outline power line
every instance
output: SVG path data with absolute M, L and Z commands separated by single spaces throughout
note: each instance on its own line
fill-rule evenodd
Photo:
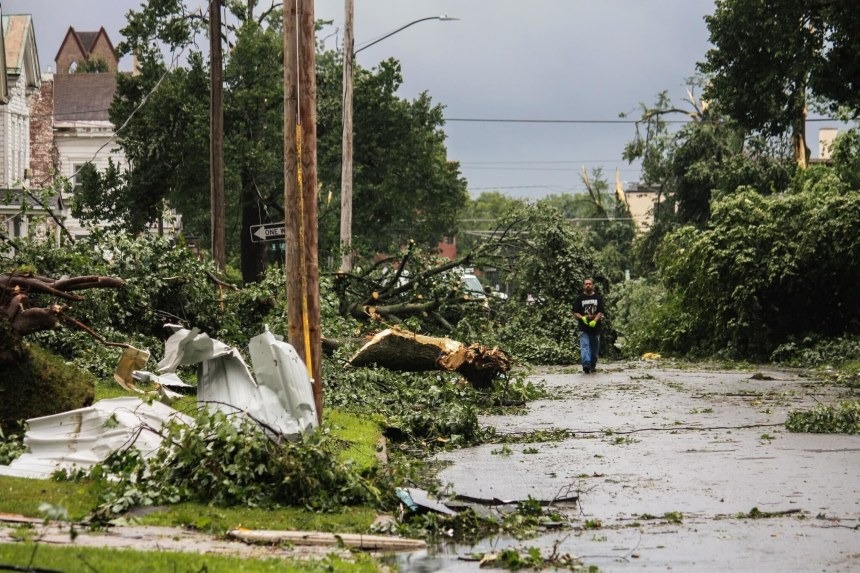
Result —
M 596 119 L 592 120 L 572 119 L 526 119 L 504 118 L 449 118 L 445 117 L 445 122 L 464 122 L 487 123 L 526 123 L 549 124 L 632 124 L 639 123 L 639 120 L 626 120 L 622 119 L 616 120 L 604 120 Z M 664 121 L 664 123 L 689 123 L 685 121 Z
M 523 161 L 514 160 L 506 161 L 484 161 L 466 162 L 460 161 L 460 165 L 472 165 L 525 164 L 568 164 L 591 163 L 605 163 L 622 161 L 626 160 L 612 159 L 584 159 L 582 160 L 545 160 Z
M 530 167 L 525 166 L 515 167 L 487 166 L 489 167 L 470 167 L 469 170 L 500 171 L 530 171 L 553 172 L 575 172 L 579 173 L 581 170 L 575 167 L 565 168 Z M 639 172 L 639 169 L 631 168 L 633 169 L 625 169 L 619 170 L 625 172 Z
M 470 190 L 477 190 L 500 189 L 535 189 L 558 188 L 563 188 L 557 184 L 544 184 L 542 185 L 530 185 L 508 186 L 500 186 L 478 187 L 469 187 Z
M 523 123 L 546 124 L 623 124 L 630 125 L 643 123 L 643 119 L 538 119 L 516 118 L 450 118 L 446 117 L 445 122 L 480 123 Z M 683 120 L 670 120 L 664 119 L 660 121 L 665 124 L 686 124 L 695 122 L 706 123 L 725 123 L 727 120 L 695 120 L 691 119 Z M 839 122 L 844 121 L 837 118 L 828 118 L 809 118 L 805 120 L 808 122 L 828 122 L 835 121 Z

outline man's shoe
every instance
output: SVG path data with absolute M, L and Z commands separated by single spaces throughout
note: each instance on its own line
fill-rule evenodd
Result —
M 592 372 L 591 368 L 587 366 L 583 366 L 583 372 L 587 374 Z

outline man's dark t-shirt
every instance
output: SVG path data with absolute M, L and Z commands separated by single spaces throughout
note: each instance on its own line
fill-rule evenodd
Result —
M 574 305 L 574 312 L 584 315 L 595 316 L 598 312 L 605 313 L 603 297 L 596 292 L 590 295 L 582 293 L 578 296 Z M 582 320 L 577 320 L 578 326 L 581 331 L 591 332 L 595 332 L 599 331 L 602 320 L 598 322 L 594 328 L 585 325 Z

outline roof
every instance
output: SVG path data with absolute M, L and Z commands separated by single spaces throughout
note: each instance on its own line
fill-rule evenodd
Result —
M 54 76 L 54 117 L 56 122 L 81 121 L 110 121 L 108 112 L 116 89 L 116 76 L 112 73 L 74 73 L 72 74 L 58 74 Z
M 78 32 L 72 27 L 70 27 L 54 59 L 55 61 L 59 60 L 68 39 L 71 36 L 80 49 L 85 59 L 88 59 L 92 50 L 100 36 L 103 36 L 111 50 L 116 54 L 115 48 L 110 40 L 108 35 L 103 26 L 97 31 L 86 31 Z
M 29 74 L 28 84 L 32 86 L 38 85 L 40 74 L 35 36 L 31 15 L 3 15 L 2 20 L 2 30 L 4 38 L 4 55 L 8 73 L 20 75 Z
M 4 189 L 0 188 L 0 196 L 3 200 L 0 206 L 10 208 L 15 211 L 19 211 L 22 204 L 26 204 L 28 209 L 35 210 L 42 209 L 43 205 L 19 188 L 12 188 Z M 64 203 L 60 194 L 54 194 L 47 201 L 47 206 L 53 210 L 60 210 L 64 209 Z

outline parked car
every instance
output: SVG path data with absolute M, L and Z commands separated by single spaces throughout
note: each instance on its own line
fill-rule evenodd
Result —
M 461 285 L 466 294 L 471 298 L 478 300 L 484 300 L 488 297 L 484 287 L 478 278 L 478 277 L 473 274 L 466 273 L 461 276 Z

